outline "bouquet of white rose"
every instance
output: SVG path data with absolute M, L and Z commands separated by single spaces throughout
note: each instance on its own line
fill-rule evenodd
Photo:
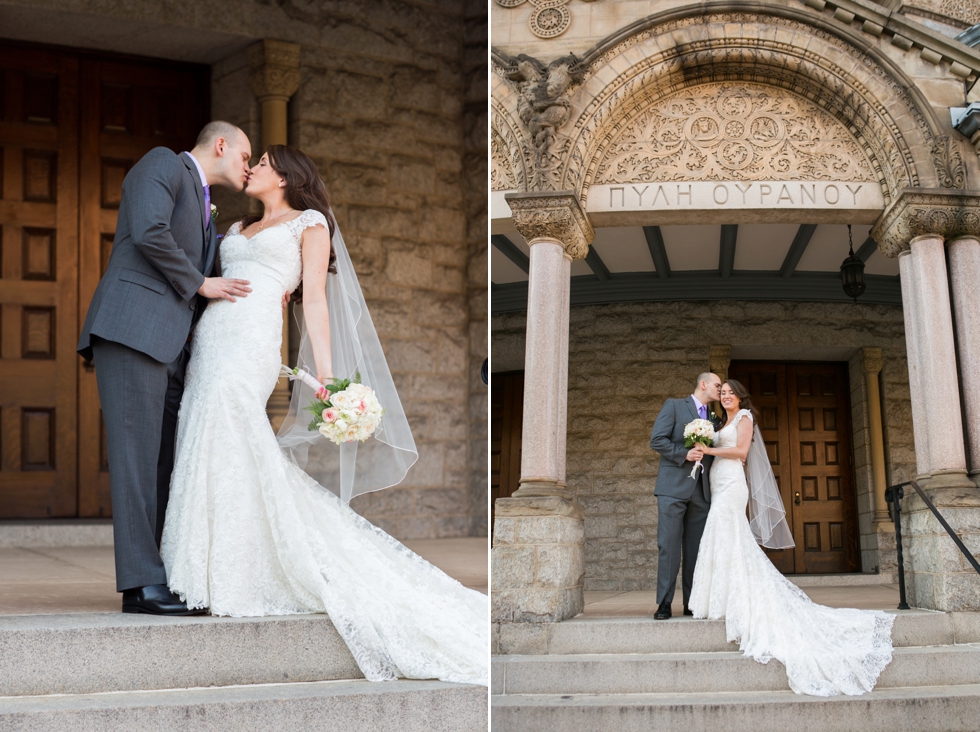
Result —
M 360 375 L 356 372 L 351 379 L 333 379 L 329 386 L 321 384 L 308 371 L 282 366 L 281 373 L 291 379 L 299 379 L 315 390 L 315 400 L 305 408 L 315 416 L 309 426 L 309 431 L 317 431 L 338 445 L 356 440 L 365 441 L 374 433 L 384 412 L 373 390 L 360 382 Z
M 702 419 L 695 419 L 686 425 L 684 431 L 684 444 L 687 449 L 693 448 L 696 444 L 708 445 L 709 446 L 713 445 L 716 436 L 713 424 L 710 421 Z M 698 470 L 702 467 L 701 461 L 699 459 L 692 470 L 690 477 L 696 479 Z

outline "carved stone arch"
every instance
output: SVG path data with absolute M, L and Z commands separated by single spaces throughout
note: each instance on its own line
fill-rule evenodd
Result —
M 490 167 L 492 191 L 503 190 L 527 191 L 529 187 L 529 179 L 525 161 L 530 157 L 531 144 L 525 133 L 525 128 L 509 111 L 516 108 L 516 101 L 508 97 L 516 96 L 506 84 L 499 84 L 491 98 L 491 154 Z
M 905 187 L 964 187 L 966 175 L 957 145 L 944 136 L 932 110 L 905 74 L 888 59 L 847 37 L 852 31 L 827 26 L 823 19 L 785 8 L 767 7 L 767 13 L 731 12 L 685 16 L 677 12 L 661 14 L 638 22 L 598 45 L 584 57 L 585 78 L 571 96 L 572 122 L 554 146 L 564 152 L 554 178 L 557 190 L 577 190 L 583 205 L 611 142 L 649 110 L 679 91 L 709 84 L 739 83 L 764 86 L 829 115 L 849 134 L 866 159 L 872 178 L 880 185 L 887 207 Z

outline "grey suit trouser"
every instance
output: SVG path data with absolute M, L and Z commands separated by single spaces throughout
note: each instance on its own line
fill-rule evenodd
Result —
M 691 497 L 687 499 L 658 495 L 658 547 L 659 553 L 657 583 L 657 604 L 673 600 L 678 572 L 681 562 L 681 547 L 683 547 L 683 569 L 682 586 L 684 607 L 688 606 L 692 588 L 697 555 L 710 505 L 704 497 L 700 478 Z
M 159 553 L 174 461 L 175 436 L 189 350 L 186 346 L 172 363 L 163 364 L 140 352 L 115 342 L 93 337 L 93 357 L 105 425 L 111 487 L 117 591 L 167 582 L 165 568 Z

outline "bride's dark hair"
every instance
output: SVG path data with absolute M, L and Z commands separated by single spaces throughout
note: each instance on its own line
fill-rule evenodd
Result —
M 759 413 L 753 405 L 748 391 L 739 381 L 732 379 L 728 379 L 722 384 L 728 384 L 734 394 L 739 400 L 739 409 L 746 409 L 750 411 L 752 415 L 753 420 L 757 425 L 759 422 Z M 724 414 L 723 425 L 727 424 L 728 418 L 727 410 Z
M 323 214 L 326 219 L 331 240 L 334 234 L 336 225 L 330 209 L 329 194 L 312 160 L 305 153 L 286 145 L 270 145 L 267 151 L 270 166 L 285 179 L 285 198 L 290 207 L 300 212 L 310 209 L 316 210 Z M 261 219 L 260 215 L 249 214 L 243 218 L 240 225 L 242 230 Z M 336 255 L 334 249 L 331 245 L 328 272 L 336 274 Z

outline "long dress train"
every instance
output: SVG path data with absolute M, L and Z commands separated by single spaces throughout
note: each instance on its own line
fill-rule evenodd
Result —
M 308 210 L 295 219 L 245 239 L 235 225 L 221 243 L 222 276 L 250 280 L 252 293 L 236 302 L 212 300 L 195 329 L 179 418 L 177 450 L 161 551 L 171 587 L 192 607 L 209 608 L 212 614 L 242 617 L 327 612 L 367 679 L 384 681 L 401 677 L 488 684 L 488 598 L 481 593 L 465 588 L 349 508 L 284 455 L 268 422 L 264 407 L 279 377 L 283 293 L 296 288 L 302 274 L 301 235 L 307 227 L 326 224 L 322 214 Z
M 774 657 L 784 665 L 792 691 L 816 696 L 859 695 L 872 690 L 879 675 L 892 658 L 891 630 L 896 615 L 878 611 L 830 608 L 813 603 L 800 588 L 782 576 L 756 542 L 746 517 L 748 488 L 741 460 L 715 457 L 711 471 L 711 505 L 698 553 L 689 607 L 697 618 L 725 619 L 728 641 L 737 641 L 745 654 L 765 664 Z M 742 410 L 717 434 L 718 447 L 734 447 L 737 443 L 736 424 L 744 417 L 752 418 L 749 410 Z

